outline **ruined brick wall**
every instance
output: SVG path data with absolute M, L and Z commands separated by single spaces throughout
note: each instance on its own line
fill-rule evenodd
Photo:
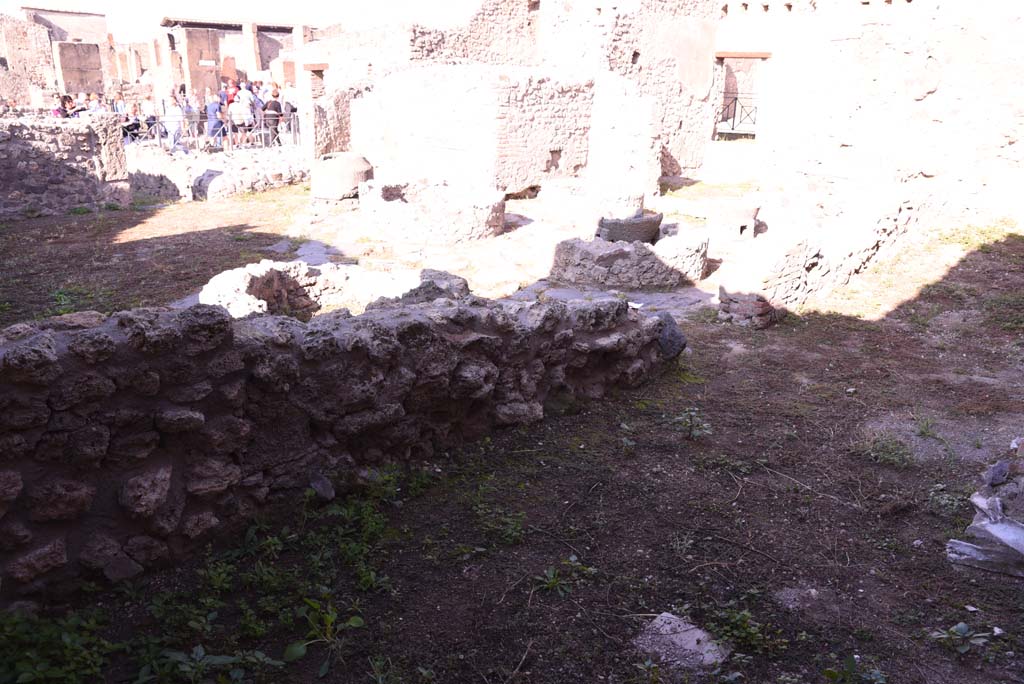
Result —
M 673 322 L 632 312 L 624 301 L 549 303 L 492 302 L 472 297 L 421 304 L 385 304 L 353 319 L 341 310 L 305 323 L 288 317 L 264 316 L 233 321 L 223 308 L 200 305 L 181 311 L 139 309 L 106 317 L 90 312 L 12 326 L 0 333 L 0 565 L 3 569 L 2 599 L 73 584 L 81 574 L 121 581 L 182 553 L 272 501 L 288 501 L 315 481 L 350 482 L 359 466 L 430 458 L 436 447 L 479 436 L 495 426 L 529 423 L 543 417 L 545 400 L 559 396 L 598 397 L 613 385 L 636 385 L 663 360 L 677 355 L 686 343 Z
M 43 27 L 0 14 L 0 54 L 7 62 L 7 70 L 0 69 L 0 94 L 9 101 L 21 106 L 29 106 L 31 99 L 30 89 L 34 86 L 48 92 L 55 90 L 55 74 L 53 56 L 47 31 Z
M 63 214 L 72 207 L 91 206 L 106 202 L 127 203 L 127 173 L 119 123 L 114 115 L 102 115 L 73 119 L 59 119 L 42 115 L 27 115 L 0 119 L 0 218 L 33 214 Z
M 573 83 L 553 78 L 525 75 L 513 78 L 503 90 L 498 115 L 501 124 L 497 144 L 497 186 L 508 192 L 516 192 L 534 185 L 542 185 L 549 177 L 577 177 L 587 163 L 593 94 L 593 82 Z
M 352 101 L 352 149 L 365 156 L 380 174 L 375 177 L 395 184 L 423 178 L 426 173 L 432 181 L 469 183 L 512 192 L 543 183 L 547 178 L 576 175 L 586 164 L 594 84 L 588 80 L 576 81 L 545 77 L 528 68 L 502 68 L 479 64 L 446 65 L 426 64 L 376 80 L 371 91 Z
M 480 10 L 465 27 L 445 30 L 417 26 L 412 29 L 411 43 L 413 60 L 450 63 L 468 61 L 502 65 L 529 65 L 538 62 L 536 34 L 541 0 L 484 0 Z

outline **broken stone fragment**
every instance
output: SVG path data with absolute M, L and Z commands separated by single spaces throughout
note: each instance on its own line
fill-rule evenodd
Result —
M 59 567 L 66 565 L 68 560 L 64 538 L 58 538 L 45 545 L 28 552 L 8 564 L 6 568 L 7 574 L 22 583 L 28 583 L 43 574 Z
M 131 514 L 138 517 L 151 517 L 163 504 L 167 498 L 170 487 L 172 469 L 170 465 L 164 465 L 144 474 L 133 477 L 124 484 L 120 493 L 119 500 L 122 506 Z
M 0 471 L 0 506 L 6 505 L 16 500 L 22 491 L 23 485 L 21 474 L 17 471 L 11 470 Z
M 650 623 L 635 639 L 634 643 L 640 651 L 671 667 L 689 670 L 710 670 L 723 663 L 729 653 L 728 649 L 716 643 L 712 635 L 687 621 L 669 613 L 662 613 Z
M 91 506 L 96 493 L 96 488 L 86 483 L 64 479 L 57 479 L 34 488 L 28 495 L 29 503 L 29 518 L 34 521 L 71 520 L 88 511 Z
M 315 493 L 318 499 L 325 502 L 333 500 L 336 496 L 335 489 L 331 481 L 321 473 L 315 473 L 310 480 L 310 487 Z

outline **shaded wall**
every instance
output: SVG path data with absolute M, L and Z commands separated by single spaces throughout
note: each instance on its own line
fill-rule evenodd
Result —
M 73 583 L 83 573 L 120 581 L 193 548 L 213 533 L 254 515 L 264 503 L 290 500 L 316 480 L 351 481 L 359 466 L 429 458 L 437 447 L 480 436 L 495 426 L 529 423 L 543 418 L 545 400 L 559 396 L 598 397 L 614 385 L 637 385 L 663 360 L 678 355 L 684 343 L 675 324 L 633 313 L 624 301 L 531 303 L 494 302 L 470 297 L 418 305 L 388 304 L 351 319 L 344 310 L 304 323 L 288 317 L 263 316 L 233 321 L 224 309 L 202 304 L 180 312 L 142 308 L 105 318 L 91 312 L 13 326 L 0 333 L 0 556 L 3 598 Z

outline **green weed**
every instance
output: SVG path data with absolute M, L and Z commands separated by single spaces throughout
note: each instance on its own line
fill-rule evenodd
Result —
M 878 464 L 891 466 L 902 469 L 912 464 L 912 453 L 906 443 L 891 433 L 885 432 L 876 435 L 856 446 L 853 450 L 860 455 Z

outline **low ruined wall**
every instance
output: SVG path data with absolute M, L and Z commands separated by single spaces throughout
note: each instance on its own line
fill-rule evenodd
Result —
M 128 203 L 127 172 L 119 125 L 113 115 L 97 115 L 74 119 L 60 119 L 38 115 L 0 118 L 0 178 L 3 182 L 0 191 L 0 218 L 65 213 L 73 207 L 98 205 L 107 202 Z
M 298 146 L 289 145 L 250 149 L 236 149 L 229 152 L 199 152 L 186 155 L 172 154 L 154 144 L 130 144 L 124 148 L 132 196 L 146 200 L 161 199 L 174 201 L 179 199 L 215 200 L 238 194 L 263 191 L 272 188 L 301 183 L 309 179 L 309 165 Z
M 649 318 L 631 311 L 623 301 L 548 303 L 495 302 L 469 297 L 418 304 L 385 302 L 355 319 L 340 311 L 303 323 L 288 317 L 261 316 L 233 321 L 222 308 L 200 304 L 187 310 L 139 309 L 104 317 L 90 312 L 12 326 L 0 333 L 0 556 L 3 597 L 70 586 L 81 573 L 117 581 L 181 554 L 211 534 L 253 514 L 261 505 L 291 497 L 314 482 L 351 480 L 357 466 L 429 458 L 437 447 L 477 436 L 496 426 L 530 423 L 543 417 L 545 401 L 561 394 L 598 398 L 612 385 L 633 385 L 647 378 L 658 363 L 679 353 L 686 342 L 671 319 Z

